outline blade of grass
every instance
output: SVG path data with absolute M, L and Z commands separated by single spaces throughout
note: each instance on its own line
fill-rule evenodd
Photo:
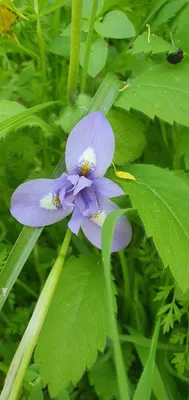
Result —
M 169 400 L 170 398 L 167 391 L 165 386 L 164 381 L 158 368 L 156 364 L 154 366 L 154 377 L 152 389 L 155 395 L 157 400 Z M 147 348 L 141 347 L 139 343 L 138 345 L 135 346 L 144 369 L 148 359 L 149 351 Z M 131 336 L 138 337 L 140 343 L 140 338 L 143 339 L 143 337 L 137 332 L 133 329 L 132 328 L 128 328 L 129 332 Z M 149 338 L 150 342 L 152 341 Z
M 110 262 L 111 252 L 111 248 L 114 230 L 118 217 L 122 214 L 126 212 L 126 210 L 116 210 L 109 214 L 106 218 L 102 228 L 102 254 L 104 269 L 105 281 L 107 292 L 107 298 L 111 335 L 113 343 L 115 364 L 116 368 L 117 378 L 119 390 L 120 400 L 130 400 L 130 393 L 128 380 L 126 376 L 125 368 L 122 353 L 120 344 L 116 318 L 114 311 L 114 304 L 112 288 L 111 277 L 111 266 Z
M 21 232 L 8 258 L 0 275 L 0 310 L 1 310 L 13 286 L 21 271 L 41 233 L 44 228 L 34 228 L 24 227 Z M 108 75 L 103 81 L 100 86 L 91 103 L 87 112 L 88 113 L 99 110 L 105 115 L 109 110 L 117 97 L 119 93 L 120 83 L 114 75 Z M 65 171 L 65 167 L 64 154 L 54 172 L 52 177 L 55 178 L 61 175 L 61 173 Z M 57 104 L 54 101 L 53 104 Z M 101 109 L 101 104 L 103 106 Z M 5 127 L 3 125 L 3 130 Z
M 155 372 L 155 357 L 158 339 L 161 319 L 160 320 L 160 316 L 157 320 L 152 338 L 151 345 L 148 358 L 141 376 L 135 392 L 134 395 L 133 400 L 140 400 L 144 398 L 146 400 L 150 400 L 151 396 L 152 389 L 154 384 L 155 375 L 154 370 Z

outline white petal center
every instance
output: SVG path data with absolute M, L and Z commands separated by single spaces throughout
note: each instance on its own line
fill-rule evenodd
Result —
M 106 215 L 104 211 L 100 211 L 95 213 L 91 216 L 93 222 L 97 224 L 98 226 L 102 227 L 103 224 L 106 217 Z
M 50 192 L 48 194 L 43 197 L 40 201 L 40 207 L 48 210 L 57 210 L 57 208 L 55 204 L 53 203 L 54 199 L 54 195 Z
M 84 176 L 92 169 L 96 166 L 96 155 L 94 150 L 92 147 L 88 147 L 82 154 L 79 159 L 79 165 L 81 169 L 81 175 Z

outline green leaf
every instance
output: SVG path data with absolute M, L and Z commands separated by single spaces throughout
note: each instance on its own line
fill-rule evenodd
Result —
M 150 400 L 152 391 L 154 378 L 155 364 L 155 357 L 158 339 L 160 327 L 160 319 L 158 319 L 156 323 L 156 324 L 152 338 L 151 345 L 148 357 L 143 371 L 138 384 L 136 390 L 134 394 L 133 400 L 142 400 L 140 399 Z
M 38 117 L 32 115 L 26 118 L 27 119 L 19 120 L 16 124 L 16 119 L 14 124 L 14 128 L 10 125 L 6 128 L 3 129 L 0 134 L 0 137 L 5 137 L 5 135 L 9 133 L 14 129 L 23 128 L 21 127 L 27 126 L 31 127 L 35 126 L 39 126 L 40 127 L 46 132 L 50 132 L 50 129 L 48 125 L 43 120 Z M 1 100 L 0 103 L 0 122 L 6 121 L 10 118 L 14 116 L 15 117 L 21 113 L 25 111 L 28 111 L 24 106 L 16 102 L 11 101 L 7 100 Z
M 157 400 L 169 400 L 169 398 L 164 381 L 156 364 L 154 366 L 154 373 L 152 389 L 155 395 Z M 146 348 L 139 345 L 135 346 L 144 369 L 148 360 L 149 350 Z M 132 335 L 137 335 L 138 338 L 144 338 L 139 334 L 134 330 L 135 329 L 129 328 L 129 329 L 129 333 Z
M 178 140 L 178 149 L 181 157 L 183 154 L 184 158 L 184 161 L 186 169 L 187 171 L 189 168 L 189 132 L 188 128 L 184 127 L 182 127 L 179 129 Z
M 156 29 L 156 28 L 165 23 L 166 23 L 176 15 L 182 7 L 186 4 L 188 0 L 173 0 L 166 3 L 164 5 L 159 11 L 154 21 L 151 26 L 152 30 Z
M 110 327 L 110 331 L 112 338 L 113 343 L 114 355 L 117 376 L 118 388 L 119 388 L 120 400 L 130 400 L 130 390 L 125 370 L 125 367 L 123 359 L 122 352 L 119 340 L 118 330 L 113 301 L 111 279 L 111 268 L 110 261 L 112 244 L 113 234 L 118 218 L 127 211 L 119 209 L 110 213 L 106 218 L 102 227 L 102 254 L 104 269 L 105 281 L 107 294 L 108 310 L 109 319 Z
M 129 38 L 135 36 L 135 30 L 132 24 L 128 18 L 123 12 L 116 10 L 112 11 L 111 11 L 107 14 L 105 16 L 102 22 L 96 22 L 94 27 L 97 33 L 103 37 L 113 38 L 120 39 L 125 38 Z
M 82 3 L 82 17 L 88 19 L 90 18 L 92 10 L 93 2 L 93 0 L 83 0 Z M 102 0 L 98 0 L 97 12 L 97 16 L 99 14 L 103 7 L 104 1 Z
M 171 124 L 175 121 L 183 125 L 189 126 L 189 115 L 188 111 L 189 97 L 189 82 L 188 78 L 189 72 L 189 64 L 183 61 L 182 63 L 175 66 L 168 63 L 151 67 L 129 82 L 129 86 L 121 93 L 115 105 L 128 111 L 133 108 L 142 112 L 151 118 L 158 117 Z
M 148 34 L 149 33 L 145 32 L 142 35 L 138 36 L 138 37 L 134 43 L 131 50 L 132 54 L 145 53 L 150 53 L 154 54 L 168 52 L 175 52 L 175 49 L 172 44 L 166 41 L 160 37 L 159 36 L 151 35 L 150 38 L 150 44 L 148 41 Z
M 115 136 L 115 145 L 114 162 L 119 165 L 122 165 L 129 162 L 134 160 L 140 157 L 144 149 L 146 142 L 145 137 L 143 133 L 144 129 L 144 125 L 137 116 L 133 115 L 134 114 L 127 113 L 121 110 L 111 109 L 108 114 L 107 117 L 113 129 Z
M 88 71 L 87 71 L 90 76 L 94 78 L 103 68 L 106 62 L 108 54 L 108 44 L 102 39 L 96 39 L 92 44 L 90 54 L 88 69 Z M 84 63 L 86 47 L 86 42 L 82 42 L 80 48 L 80 63 L 83 68 Z
M 106 337 L 109 332 L 107 312 L 106 292 L 104 282 L 104 278 L 103 269 L 98 257 L 90 256 L 69 259 L 66 264 L 59 281 L 56 291 L 40 334 L 35 354 L 36 363 L 40 365 L 40 371 L 43 378 L 44 382 L 48 383 L 51 396 L 53 397 L 59 393 L 61 389 L 66 388 L 71 383 L 76 384 L 83 374 L 86 368 L 90 368 L 96 359 L 98 350 L 103 352 L 106 341 Z M 48 367 L 53 364 L 53 369 Z
M 118 180 L 124 189 L 125 193 L 129 194 L 134 208 L 138 210 L 140 216 L 144 224 L 147 236 L 152 237 L 155 245 L 161 257 L 165 267 L 169 266 L 174 277 L 183 291 L 186 292 L 189 288 L 189 213 L 185 212 L 188 208 L 189 188 L 187 181 L 175 175 L 173 172 L 150 165 L 134 165 L 126 167 L 126 171 L 134 175 L 136 182 Z
M 41 233 L 44 228 L 34 228 L 24 227 L 21 232 L 6 262 L 0 275 L 0 311 L 3 306 L 13 286 L 21 271 Z M 119 93 L 120 83 L 115 75 L 108 74 L 102 82 L 91 103 L 87 111 L 89 113 L 99 110 L 105 115 L 109 110 L 117 97 Z M 63 155 L 54 172 L 52 176 L 54 178 L 58 178 L 65 169 L 64 155 Z M 3 129 L 7 126 L 3 125 Z M 48 103 L 44 103 L 47 105 Z M 10 122 L 10 118 L 8 121 Z M 36 107 L 35 110 L 36 113 Z
M 51 2 L 43 2 L 44 5 L 45 3 L 45 7 L 40 11 L 39 16 L 43 16 L 48 14 L 59 8 L 63 7 L 61 6 L 71 5 L 71 0 L 54 0 Z
M 50 44 L 47 49 L 48 52 L 54 54 L 64 57 L 67 59 L 69 58 L 70 54 L 70 46 L 71 40 L 69 36 L 64 37 L 60 36 L 56 38 L 50 43 Z
M 27 121 L 31 121 L 29 118 L 30 117 L 34 114 L 42 110 L 58 103 L 59 102 L 50 101 L 52 102 L 43 103 L 30 108 L 31 109 L 25 109 L 24 107 L 24 111 L 18 112 L 18 108 L 21 109 L 16 106 L 16 111 L 17 109 L 16 115 L 13 110 L 12 112 L 12 116 L 7 119 L 7 117 L 5 120 L 5 115 L 2 110 L 2 122 L 0 122 L 0 138 L 4 136 L 9 129 L 11 128 L 11 130 L 16 129 L 25 125 L 27 125 Z M 9 101 L 4 101 L 5 106 L 2 108 L 8 110 L 6 112 L 11 109 Z M 33 121 L 36 121 L 36 119 L 34 120 Z
M 43 392 L 41 388 L 39 387 L 41 386 L 37 387 L 33 389 L 31 394 L 29 395 L 28 400 L 43 400 L 44 396 L 43 398 Z
M 69 105 L 66 109 L 64 109 L 63 113 L 60 117 L 56 122 L 57 124 L 61 126 L 63 130 L 67 133 L 71 133 L 70 132 L 73 128 L 79 121 L 79 120 L 83 118 L 91 102 L 91 98 L 87 95 L 81 93 L 78 97 L 76 106 L 74 108 Z
M 91 369 L 89 373 L 89 378 L 91 385 L 94 385 L 95 391 L 97 394 L 103 400 L 110 400 L 115 397 L 118 391 L 116 373 L 115 368 L 112 361 L 109 359 L 106 361 L 102 359 L 94 365 Z
M 172 31 L 174 35 L 173 37 L 175 42 L 175 45 L 182 49 L 186 52 L 189 53 L 189 42 L 187 39 L 188 34 L 189 30 L 188 29 L 189 9 L 189 0 L 187 0 L 187 6 L 183 8 L 183 9 L 179 14 L 176 19 L 172 27 Z

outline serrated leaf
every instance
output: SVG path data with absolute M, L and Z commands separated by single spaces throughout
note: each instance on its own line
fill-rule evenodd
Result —
M 187 4 L 179 14 L 176 19 L 172 27 L 173 36 L 175 43 L 175 45 L 182 49 L 186 52 L 189 53 L 189 41 L 187 40 L 188 34 L 188 30 L 189 10 L 189 0 L 187 0 Z
M 118 10 L 113 10 L 115 11 L 111 11 L 107 14 L 105 16 L 102 22 L 96 22 L 94 28 L 99 35 L 103 37 L 113 38 L 120 39 L 125 38 L 129 38 L 135 36 L 135 30 L 133 25 L 128 18 L 124 13 Z
M 125 112 L 121 110 L 111 109 L 108 114 L 107 117 L 113 129 L 115 136 L 115 145 L 114 162 L 119 165 L 122 165 L 129 162 L 134 160 L 139 157 L 140 157 L 145 147 L 146 141 L 144 134 L 144 125 L 137 116 Z
M 128 111 L 133 108 L 142 112 L 151 118 L 158 117 L 171 124 L 175 121 L 183 125 L 189 126 L 189 116 L 188 112 L 189 96 L 189 82 L 188 78 L 189 72 L 189 64 L 184 61 L 181 64 L 175 65 L 170 64 L 166 63 L 152 67 L 142 73 L 136 78 L 131 80 L 128 87 L 121 93 L 115 104 L 118 107 L 120 107 Z
M 27 109 L 22 105 L 18 103 L 7 100 L 2 100 L 0 103 L 0 138 L 5 137 L 6 134 L 13 130 L 20 128 L 24 126 L 40 126 L 44 131 L 50 132 L 50 129 L 46 123 L 40 118 L 33 115 L 34 113 L 44 109 L 52 105 L 56 104 L 56 102 L 50 102 L 41 104 L 33 107 L 29 109 Z
M 125 193 L 129 194 L 134 208 L 138 210 L 140 216 L 144 224 L 147 236 L 152 237 L 155 245 L 161 257 L 165 267 L 169 266 L 174 277 L 183 291 L 186 292 L 189 288 L 189 215 L 188 211 L 189 188 L 188 182 L 177 176 L 173 172 L 150 165 L 130 165 L 125 169 L 136 177 L 136 182 L 119 180 L 119 184 L 124 188 Z
M 153 30 L 165 23 L 166 23 L 176 15 L 182 7 L 186 4 L 188 0 L 173 0 L 166 3 L 165 3 L 163 7 L 159 10 L 158 14 L 155 18 L 154 22 L 152 23 L 151 27 Z
M 74 384 L 80 379 L 86 368 L 90 368 L 96 359 L 98 350 L 103 351 L 108 333 L 109 332 L 106 299 L 106 291 L 105 287 L 103 269 L 99 259 L 92 256 L 70 259 L 66 264 L 59 281 L 59 283 L 39 338 L 35 354 L 36 363 L 40 365 L 40 371 L 44 381 L 49 384 L 49 390 L 52 397 L 56 395 L 71 382 Z M 53 369 L 48 367 L 53 364 Z
M 160 37 L 152 34 L 150 37 L 150 42 L 148 42 L 148 34 L 149 33 L 145 32 L 143 34 L 138 36 L 138 37 L 135 41 L 132 47 L 132 54 L 145 53 L 150 53 L 155 54 L 167 52 L 175 52 L 175 48 L 172 45 L 172 44 L 166 41 Z
M 94 385 L 95 391 L 99 397 L 103 400 L 111 400 L 115 397 L 118 390 L 116 374 L 116 371 L 113 362 L 109 359 L 106 361 L 102 360 L 96 363 L 92 368 L 89 373 L 89 378 L 91 385 Z
M 92 44 L 90 54 L 88 69 L 88 71 L 87 71 L 90 76 L 94 78 L 103 68 L 106 62 L 108 54 L 108 44 L 102 39 L 96 39 Z M 84 63 L 86 47 L 86 42 L 82 42 L 80 46 L 80 63 L 83 68 Z

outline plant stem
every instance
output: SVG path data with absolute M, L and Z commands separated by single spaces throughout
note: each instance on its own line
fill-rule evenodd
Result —
M 34 8 L 37 15 L 37 29 L 36 27 L 37 32 L 37 36 L 40 53 L 41 66 L 42 76 L 44 81 L 46 81 L 46 61 L 45 48 L 44 41 L 42 33 L 41 24 L 40 18 L 38 14 L 39 14 L 39 7 L 38 0 L 34 0 Z
M 89 29 L 86 46 L 84 62 L 82 75 L 81 86 L 81 92 L 85 92 L 86 88 L 86 83 L 88 67 L 90 55 L 91 46 L 93 33 L 94 26 L 96 14 L 97 12 L 98 0 L 93 0 L 93 4 L 91 16 Z
M 77 97 L 77 81 L 79 66 L 80 43 L 80 25 L 82 6 L 82 0 L 72 0 L 72 8 L 71 31 L 71 38 L 70 61 L 68 77 L 67 92 L 68 101 L 71 106 L 75 106 Z
M 59 280 L 62 269 L 69 246 L 71 238 L 71 232 L 68 228 L 65 237 L 58 256 L 47 279 L 43 289 L 39 298 L 32 316 L 24 334 L 17 350 L 10 366 L 0 398 L 2 400 L 16 400 L 18 397 L 24 376 L 26 370 L 28 365 L 37 341 L 40 331 L 42 327 L 50 305 L 56 288 Z
M 16 282 L 17 285 L 21 287 L 29 294 L 35 298 L 39 299 L 38 298 L 38 294 L 35 292 L 27 285 L 19 279 L 17 279 Z

